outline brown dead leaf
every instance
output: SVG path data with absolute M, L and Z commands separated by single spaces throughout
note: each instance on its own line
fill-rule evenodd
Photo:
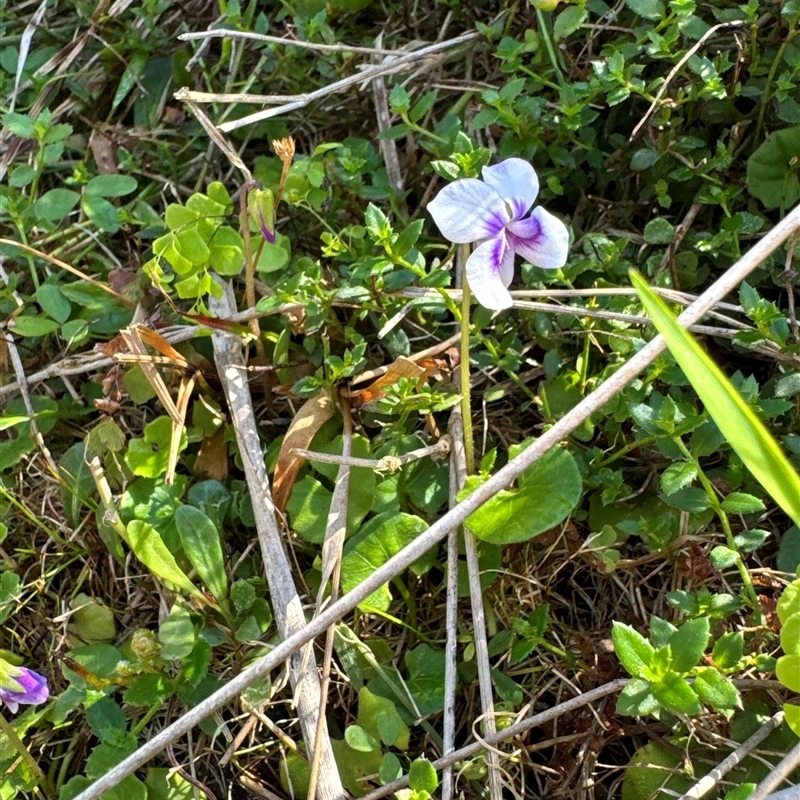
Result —
M 359 408 L 384 396 L 385 388 L 395 383 L 402 378 L 421 379 L 428 374 L 426 368 L 405 357 L 401 356 L 396 359 L 389 367 L 387 372 L 361 390 L 351 394 L 351 402 L 354 407 Z
M 97 165 L 99 174 L 118 174 L 118 169 L 116 155 L 116 147 L 112 140 L 96 130 L 92 133 L 89 143 L 92 155 Z
M 273 484 L 273 500 L 278 511 L 284 511 L 296 479 L 303 462 L 302 458 L 292 454 L 292 450 L 296 448 L 305 449 L 309 447 L 314 436 L 324 423 L 333 417 L 336 411 L 333 401 L 327 394 L 321 393 L 315 397 L 308 400 L 301 408 L 293 420 L 282 443 L 275 470 Z
M 225 439 L 225 427 L 221 426 L 212 436 L 204 438 L 195 463 L 195 472 L 211 479 L 225 481 L 228 475 L 228 448 Z

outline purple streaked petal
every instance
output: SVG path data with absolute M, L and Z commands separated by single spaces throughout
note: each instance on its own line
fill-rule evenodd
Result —
M 564 223 L 541 207 L 536 207 L 528 218 L 509 223 L 507 230 L 510 245 L 516 253 L 535 266 L 550 269 L 561 268 L 566 262 L 569 246 L 569 232 Z
M 49 696 L 49 691 L 46 679 L 32 670 L 25 668 L 20 668 L 20 674 L 12 677 L 22 688 L 22 691 L 16 692 L 5 689 L 0 689 L 0 701 L 4 702 L 12 712 L 16 711 L 19 704 L 29 704 L 34 705 L 39 704 L 47 700 Z
M 507 288 L 513 277 L 513 251 L 506 241 L 503 234 L 480 244 L 470 256 L 466 263 L 466 274 L 469 287 L 479 303 L 486 308 L 494 310 L 506 309 L 512 305 L 512 300 Z
M 276 236 L 274 232 L 267 226 L 266 222 L 262 222 L 260 229 L 263 237 L 267 243 L 274 244 L 276 240 Z
M 428 210 L 445 238 L 452 242 L 462 244 L 495 237 L 510 219 L 506 205 L 496 191 L 478 179 L 462 179 L 445 186 L 427 206 Z
M 496 165 L 484 167 L 482 173 L 485 182 L 499 193 L 510 209 L 513 220 L 520 220 L 532 205 L 538 193 L 539 187 L 538 178 L 532 165 L 520 158 L 510 158 Z

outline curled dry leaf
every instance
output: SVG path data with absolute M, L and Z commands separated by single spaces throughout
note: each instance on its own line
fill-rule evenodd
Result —
M 389 367 L 387 372 L 375 380 L 363 389 L 351 392 L 351 402 L 354 407 L 359 408 L 369 403 L 381 398 L 385 395 L 385 388 L 395 383 L 402 378 L 417 379 L 422 380 L 427 373 L 426 368 L 405 357 L 400 356 Z
M 323 392 L 305 403 L 294 418 L 282 443 L 275 469 L 273 485 L 273 498 L 276 508 L 283 513 L 290 497 L 293 486 L 303 462 L 302 458 L 292 454 L 292 449 L 308 449 L 314 436 L 324 423 L 331 419 L 336 410 L 333 402 L 330 396 Z

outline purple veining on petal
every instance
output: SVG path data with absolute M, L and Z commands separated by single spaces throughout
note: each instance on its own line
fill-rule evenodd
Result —
M 491 240 L 491 250 L 490 254 L 491 262 L 491 269 L 499 276 L 503 263 L 503 257 L 505 253 L 506 245 L 505 237 L 498 236 Z
M 533 204 L 539 189 L 538 179 L 532 165 L 520 158 L 510 158 L 493 166 L 483 167 L 482 174 L 485 182 L 496 191 L 503 199 L 511 214 L 512 220 L 519 220 Z
M 507 229 L 507 234 L 515 252 L 535 266 L 547 269 L 561 268 L 566 263 L 569 247 L 569 232 L 564 223 L 541 207 L 537 207 L 531 213 L 530 218 L 510 223 Z
M 262 235 L 267 242 L 271 244 L 275 243 L 276 239 L 275 232 L 271 231 L 265 222 L 262 222 L 260 230 L 261 230 Z
M 0 700 L 5 703 L 11 711 L 16 711 L 19 704 L 29 704 L 34 705 L 39 704 L 47 700 L 49 696 L 49 691 L 46 679 L 32 670 L 25 668 L 19 668 L 21 673 L 13 678 L 24 690 L 16 692 L 0 688 Z
M 527 218 L 510 222 L 507 227 L 508 235 L 512 244 L 523 240 L 527 240 L 533 244 L 538 244 L 542 233 L 542 227 L 540 222 L 534 215 Z

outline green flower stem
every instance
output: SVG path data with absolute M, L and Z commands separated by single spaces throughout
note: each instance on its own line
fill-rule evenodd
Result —
M 464 435 L 465 457 L 467 473 L 472 475 L 475 470 L 475 463 L 471 407 L 470 358 L 470 310 L 471 294 L 465 274 L 462 280 L 462 296 L 460 329 L 461 333 L 460 346 L 460 362 L 459 366 L 462 420 Z M 460 252 L 462 263 L 466 263 L 469 252 L 469 245 L 463 245 Z
M 47 797 L 54 797 L 55 794 L 48 778 L 10 724 L 1 713 L 0 715 L 0 731 L 5 735 L 9 742 L 29 767 L 31 771 L 37 779 L 40 787 Z
M 536 7 L 536 12 L 540 37 L 544 40 L 546 49 L 560 87 L 565 86 L 565 81 L 559 64 L 557 58 L 548 26 L 546 22 L 542 11 Z
M 411 131 L 444 145 L 450 144 L 447 140 L 432 132 L 427 130 L 411 121 L 407 114 L 400 114 L 401 118 L 403 122 Z
M 713 485 L 704 472 L 699 462 L 685 445 L 680 437 L 676 436 L 671 438 L 687 460 L 696 468 L 698 478 L 707 494 L 711 505 L 720 522 L 725 535 L 728 548 L 736 552 L 739 556 L 735 562 L 742 581 L 747 600 L 754 612 L 756 624 L 763 624 L 763 616 L 758 598 L 754 588 L 750 574 L 745 565 L 731 529 L 728 515 L 722 508 Z
M 755 134 L 755 141 L 759 141 L 759 138 L 764 122 L 766 111 L 772 98 L 771 89 L 777 69 L 783 58 L 784 53 L 798 32 L 796 27 L 797 23 L 797 17 L 790 22 L 790 29 L 787 35 L 783 40 L 777 52 L 769 71 L 763 93 Z

